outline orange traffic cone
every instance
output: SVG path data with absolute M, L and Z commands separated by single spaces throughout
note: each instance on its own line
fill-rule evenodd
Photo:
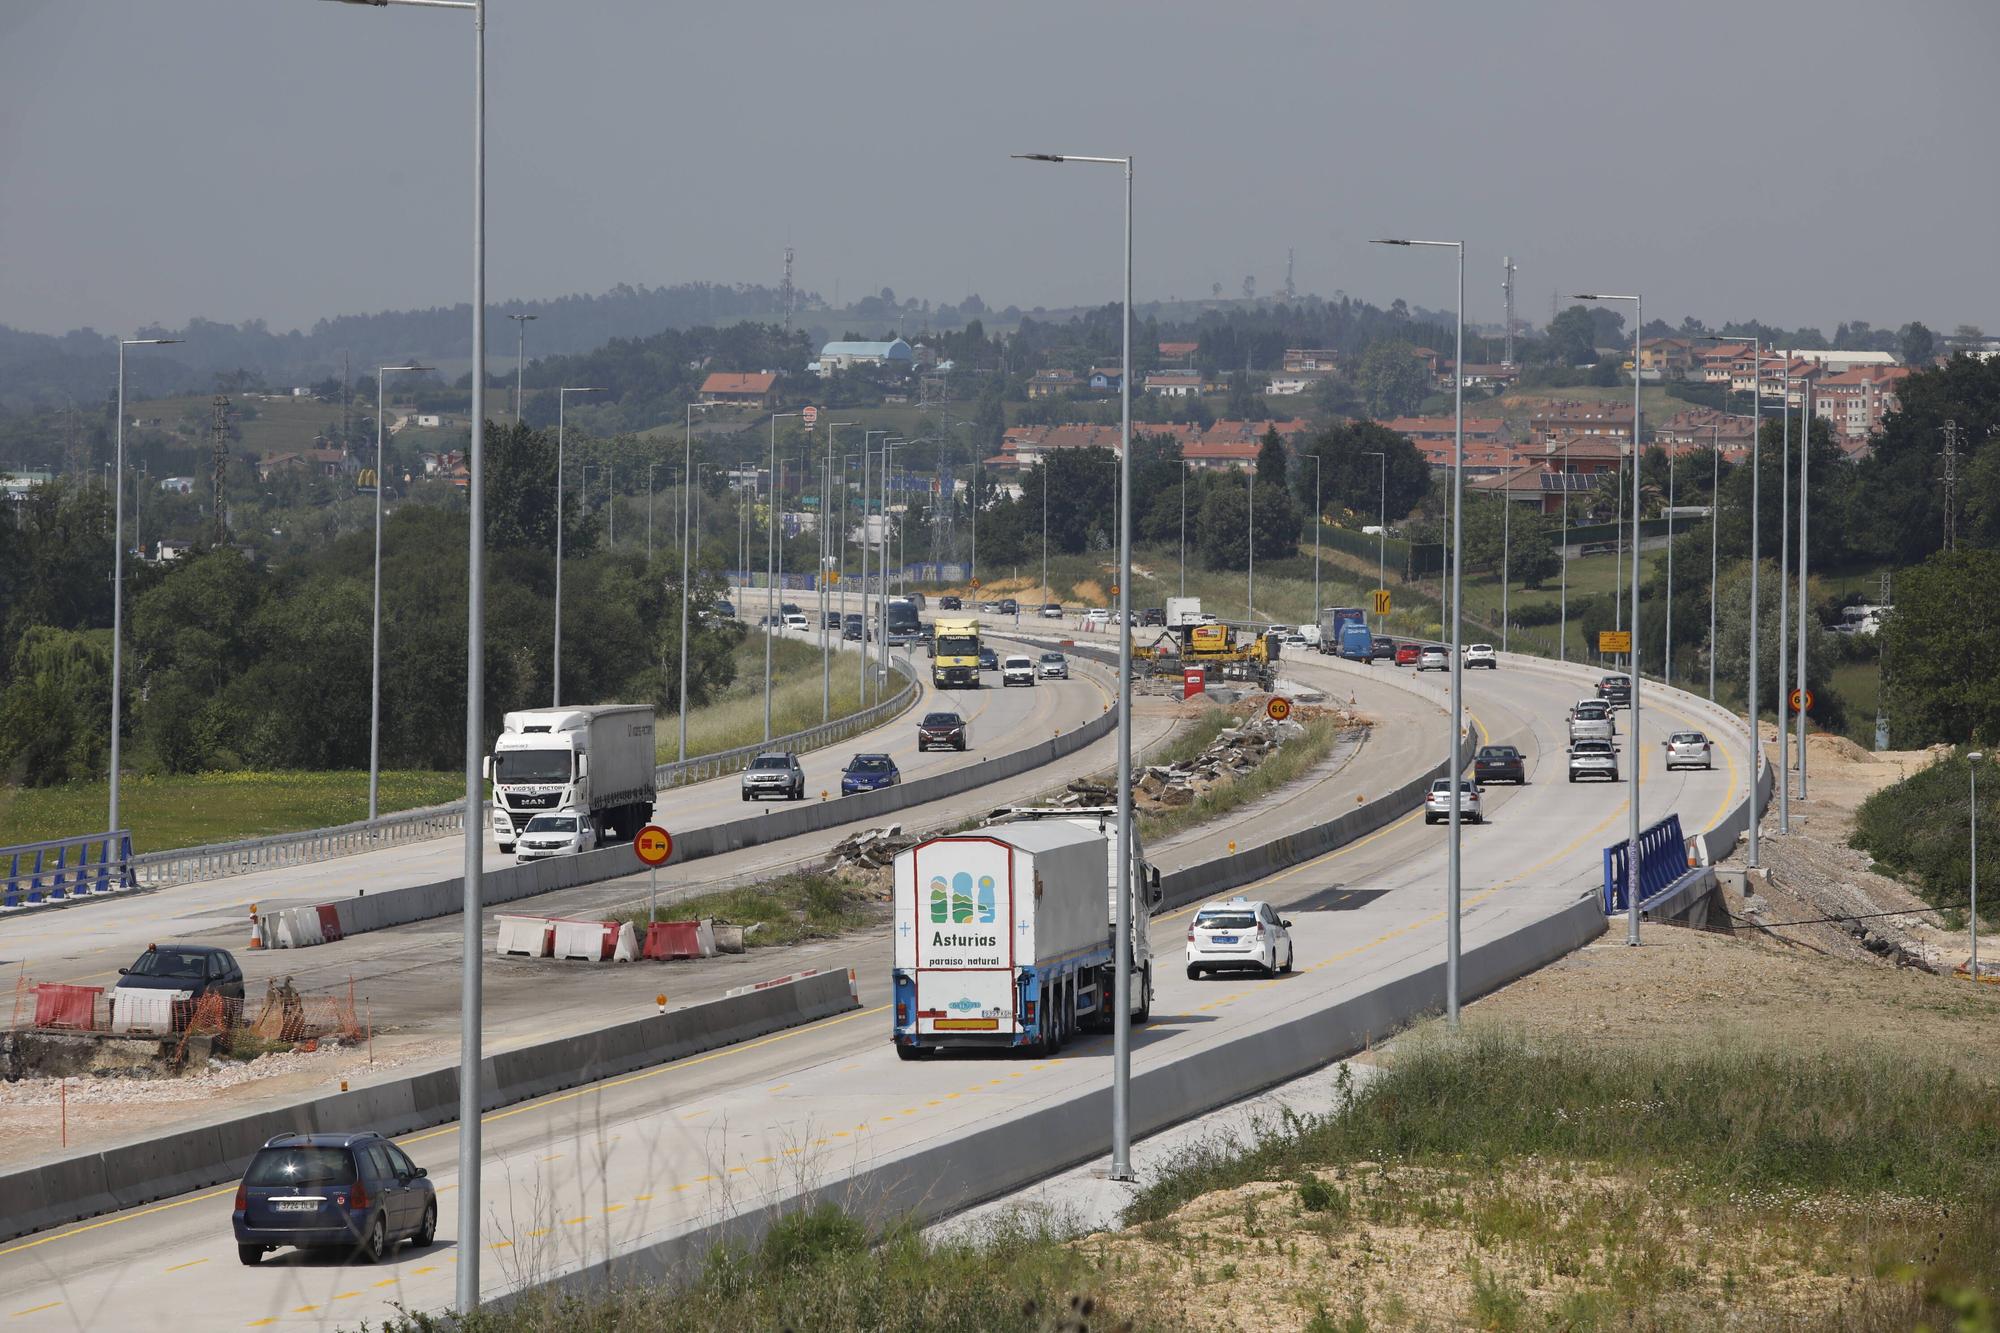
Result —
M 250 906 L 250 921 L 252 933 L 248 947 L 253 950 L 263 948 L 256 904 L 253 902 Z

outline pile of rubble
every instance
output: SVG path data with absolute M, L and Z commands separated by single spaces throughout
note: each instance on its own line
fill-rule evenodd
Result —
M 832 848 L 822 868 L 826 873 L 848 877 L 871 884 L 885 897 L 890 886 L 888 876 L 897 854 L 914 846 L 921 839 L 904 833 L 901 825 L 891 825 L 884 828 L 866 830 L 843 839 Z
M 1305 727 L 1297 720 L 1274 721 L 1261 714 L 1224 729 L 1202 753 L 1190 760 L 1166 766 L 1146 765 L 1135 778 L 1135 805 L 1142 810 L 1170 809 L 1190 805 L 1219 784 L 1253 772 L 1286 743 L 1305 735 Z

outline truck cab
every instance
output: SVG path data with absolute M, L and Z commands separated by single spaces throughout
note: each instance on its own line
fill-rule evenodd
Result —
M 935 622 L 935 644 L 932 661 L 933 685 L 939 688 L 980 688 L 980 645 L 978 619 L 967 616 L 939 616 Z
M 520 835 L 535 816 L 568 809 L 589 818 L 594 845 L 630 839 L 652 816 L 657 787 L 653 709 L 647 705 L 594 705 L 509 712 L 483 768 L 492 788 L 491 828 L 502 852 L 512 852 Z

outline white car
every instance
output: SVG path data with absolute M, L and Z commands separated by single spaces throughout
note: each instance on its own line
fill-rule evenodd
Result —
M 1285 648 L 1303 649 L 1309 647 L 1307 639 L 1301 634 L 1295 632 L 1284 636 L 1281 642 Z
M 1569 718 L 1569 738 L 1572 744 L 1582 740 L 1602 740 L 1609 743 L 1617 732 L 1609 705 L 1597 700 L 1585 700 L 1572 707 Z
M 1676 768 L 1687 767 L 1713 768 L 1712 742 L 1700 731 L 1680 731 L 1672 734 L 1665 742 L 1665 766 L 1670 771 Z
M 1481 643 L 1467 645 L 1463 654 L 1463 665 L 1467 670 L 1479 667 L 1490 669 L 1497 669 L 1497 653 L 1492 645 Z
M 1568 773 L 1569 781 L 1573 783 L 1589 778 L 1620 781 L 1616 752 L 1610 741 L 1601 739 L 1581 739 L 1573 742 L 1570 748 Z
M 1421 648 L 1416 666 L 1416 671 L 1434 670 L 1445 671 L 1449 670 L 1449 649 L 1443 645 L 1429 644 Z
M 1288 625 L 1279 623 L 1272 623 L 1267 626 L 1264 632 L 1268 635 L 1278 635 L 1281 640 L 1293 632 L 1292 627 Z
M 1451 779 L 1441 778 L 1434 780 L 1426 796 L 1425 819 L 1427 824 L 1449 821 L 1451 798 Z M 1461 823 L 1483 823 L 1482 789 L 1470 779 L 1460 779 L 1459 811 Z
M 1039 613 L 1042 618 L 1060 620 L 1065 615 L 1064 610 L 1058 603 L 1049 603 L 1042 606 Z
M 809 623 L 807 617 L 802 613 L 791 613 L 784 616 L 784 627 L 788 630 L 794 630 L 802 632 L 809 630 Z
M 1278 916 L 1269 903 L 1238 898 L 1208 904 L 1199 909 L 1189 927 L 1186 942 L 1188 978 L 1199 979 L 1204 973 L 1226 970 L 1255 970 L 1267 977 L 1292 971 L 1295 959 L 1288 921 Z
M 1002 666 L 1003 687 L 1017 685 L 1035 686 L 1037 678 L 1036 666 L 1032 659 L 1024 655 L 1011 655 L 1003 659 Z
M 534 815 L 516 839 L 516 862 L 527 862 L 562 855 L 578 854 L 592 849 L 596 846 L 593 824 L 589 817 L 572 810 Z
M 1083 621 L 1085 625 L 1101 627 L 1106 626 L 1110 623 L 1111 617 L 1110 612 L 1103 608 L 1092 608 L 1085 611 Z
M 1039 670 L 1041 677 L 1048 679 L 1069 679 L 1069 670 L 1067 660 L 1063 654 L 1054 651 L 1041 654 Z

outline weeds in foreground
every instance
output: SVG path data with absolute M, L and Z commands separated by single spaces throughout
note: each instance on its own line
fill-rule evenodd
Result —
M 745 944 L 753 948 L 787 945 L 809 939 L 828 938 L 875 923 L 880 917 L 880 909 L 852 879 L 817 871 L 801 871 L 766 881 L 679 899 L 660 909 L 657 919 L 684 921 L 711 918 L 746 927 Z M 647 910 L 636 910 L 622 915 L 643 936 L 649 921 Z

